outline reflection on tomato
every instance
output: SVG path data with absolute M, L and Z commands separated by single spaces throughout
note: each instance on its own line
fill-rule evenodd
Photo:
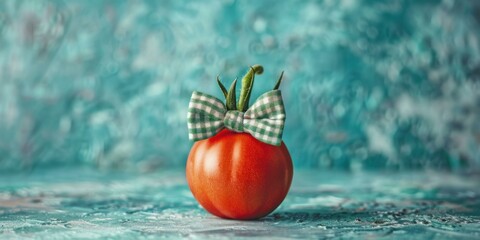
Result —
M 189 186 L 194 196 L 207 211 L 222 218 L 239 219 L 256 219 L 267 215 L 279 206 L 287 194 L 293 177 L 293 169 L 290 155 L 284 143 L 279 146 L 270 145 L 259 141 L 247 133 L 238 133 L 225 129 L 216 135 L 208 139 L 198 141 L 193 145 L 187 161 L 186 175 Z

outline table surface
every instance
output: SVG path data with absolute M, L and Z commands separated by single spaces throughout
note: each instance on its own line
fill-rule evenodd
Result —
M 5 239 L 33 238 L 37 239 L 94 238 L 130 238 L 134 239 L 143 238 L 251 238 L 281 239 L 296 238 L 392 238 L 396 239 L 431 238 L 480 238 L 480 176 L 463 177 L 446 173 L 370 173 L 354 174 L 305 170 L 296 170 L 291 190 L 282 205 L 271 215 L 257 221 L 240 221 L 220 219 L 208 214 L 199 206 L 190 193 L 182 170 L 143 174 L 108 173 L 85 169 L 38 170 L 28 174 L 0 174 L 0 238 Z

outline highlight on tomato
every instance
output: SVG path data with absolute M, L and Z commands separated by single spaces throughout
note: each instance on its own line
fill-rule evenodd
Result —
M 253 65 L 242 79 L 242 86 L 238 103 L 236 99 L 236 78 L 233 82 L 228 92 L 217 76 L 217 82 L 226 100 L 225 104 L 220 100 L 210 95 L 195 91 L 192 96 L 189 106 L 188 119 L 189 138 L 195 142 L 192 147 L 186 165 L 186 178 L 193 195 L 203 208 L 212 214 L 222 218 L 243 220 L 256 219 L 266 216 L 277 208 L 285 198 L 289 190 L 293 175 L 292 161 L 288 150 L 281 138 L 286 117 L 281 94 L 279 88 L 283 75 L 283 71 L 273 89 L 261 95 L 250 107 L 249 102 L 255 76 L 263 73 L 263 67 L 259 65 Z

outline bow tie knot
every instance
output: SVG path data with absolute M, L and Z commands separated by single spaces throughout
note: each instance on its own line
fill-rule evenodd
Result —
M 245 112 L 233 110 L 228 111 L 222 101 L 210 95 L 195 91 L 192 95 L 189 106 L 188 117 L 188 122 L 189 138 L 195 141 L 205 139 L 213 136 L 224 128 L 237 132 L 245 132 L 250 134 L 255 138 L 265 143 L 278 146 L 281 144 L 285 118 L 285 112 L 280 90 L 274 90 L 266 93 L 259 97 L 255 103 Z
M 223 121 L 226 128 L 236 132 L 243 132 L 244 130 L 244 112 L 239 111 L 235 110 L 230 110 L 232 111 L 227 111 Z

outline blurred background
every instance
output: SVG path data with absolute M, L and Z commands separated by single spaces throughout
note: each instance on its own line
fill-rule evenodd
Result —
M 273 87 L 281 71 L 286 71 L 282 88 L 287 114 L 284 138 L 297 168 L 339 169 L 349 171 L 390 170 L 438 170 L 459 171 L 480 169 L 480 1 L 432 1 L 400 0 L 385 1 L 355 0 L 293 1 L 236 1 L 232 0 L 182 1 L 43 1 L 2 0 L 0 4 L 0 172 L 30 171 L 34 169 L 85 166 L 91 168 L 136 171 L 153 171 L 165 168 L 183 168 L 192 143 L 188 139 L 186 120 L 188 102 L 192 91 L 197 90 L 222 97 L 214 79 L 218 73 L 226 86 L 235 78 L 241 78 L 251 64 L 263 64 L 266 73 L 257 77 L 252 99 Z

